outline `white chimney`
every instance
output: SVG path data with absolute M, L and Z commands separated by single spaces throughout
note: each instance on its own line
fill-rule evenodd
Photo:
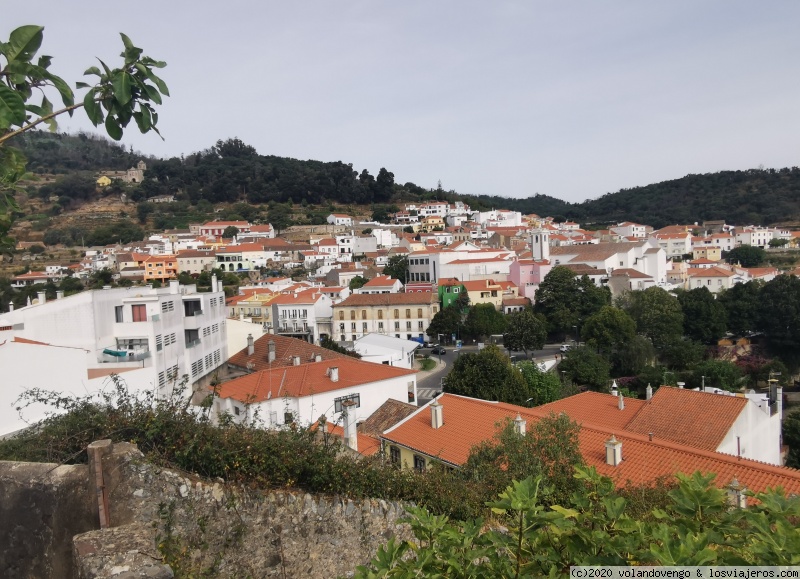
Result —
M 782 406 L 783 390 L 782 386 L 777 386 L 776 391 L 776 412 L 782 421 Z
M 685 382 L 677 382 L 677 387 L 678 385 L 679 389 L 683 389 L 685 385 Z
M 648 383 L 646 390 L 646 400 L 650 400 L 651 399 L 653 394 L 653 390 L 650 384 Z
M 42 291 L 41 291 L 39 292 L 38 293 L 38 303 L 41 305 L 46 303 L 46 292 Z
M 247 348 L 248 356 L 252 356 L 254 353 L 254 340 L 252 334 L 248 334 L 247 339 Z
M 610 393 L 615 396 L 618 395 L 618 386 L 615 380 L 612 383 Z
M 219 291 L 218 284 L 218 282 L 216 274 L 212 274 L 211 285 L 211 292 L 215 292 Z
M 329 375 L 332 382 L 338 382 L 339 378 L 339 371 L 338 367 L 330 367 L 329 370 Z
M 269 363 L 273 363 L 275 361 L 276 357 L 276 350 L 275 343 L 272 339 L 268 343 L 268 361 Z
M 9 304 L 9 312 L 13 312 L 14 310 L 14 305 L 13 301 L 10 301 Z
M 618 466 L 622 460 L 622 443 L 616 439 L 613 434 L 611 438 L 605 442 L 606 454 L 606 464 L 613 466 Z
M 346 445 L 353 450 L 358 451 L 356 420 L 355 411 L 356 403 L 352 400 L 348 400 L 342 403 L 343 409 L 344 433 L 344 440 Z
M 322 361 L 322 357 L 320 354 L 316 354 L 314 357 L 314 361 L 316 362 L 320 362 Z
M 521 436 L 525 436 L 526 432 L 526 420 L 522 419 L 521 415 L 518 413 L 514 421 L 514 429 L 517 434 Z
M 57 290 L 56 293 L 56 299 L 61 300 L 59 299 L 63 299 L 64 295 L 64 291 L 62 290 Z
M 731 482 L 726 491 L 729 504 L 734 507 L 743 508 L 747 507 L 747 497 L 745 493 L 746 489 L 735 477 Z
M 301 362 L 301 360 L 299 356 L 293 356 L 292 359 L 292 364 L 295 366 L 299 366 Z
M 436 399 L 430 404 L 431 414 L 431 425 L 433 429 L 437 429 L 443 426 L 443 408 L 441 404 L 440 405 Z
M 179 282 L 176 278 L 176 280 L 170 280 L 169 283 L 169 293 L 172 294 L 178 294 L 179 292 Z
M 620 410 L 624 410 L 625 407 L 624 402 L 624 396 L 621 394 L 619 394 L 618 397 L 618 409 Z

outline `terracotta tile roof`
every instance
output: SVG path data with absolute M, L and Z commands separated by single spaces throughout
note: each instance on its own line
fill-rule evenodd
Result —
M 710 393 L 687 390 L 670 387 L 661 387 L 627 426 L 628 431 L 646 435 L 652 432 L 655 438 L 666 439 L 683 444 L 712 451 L 717 449 L 737 418 L 749 402 L 745 397 L 723 396 Z
M 726 486 L 734 477 L 748 489 L 758 492 L 771 488 L 783 487 L 788 493 L 800 493 L 800 471 L 691 447 L 656 437 L 651 442 L 646 435 L 592 425 L 584 423 L 579 434 L 579 447 L 586 463 L 597 468 L 598 472 L 615 480 L 617 486 L 623 486 L 629 481 L 635 484 L 651 482 L 663 476 L 671 476 L 678 472 L 687 473 L 698 471 L 717 474 L 715 485 Z M 393 428 L 385 432 L 382 438 L 454 465 L 460 465 L 465 462 L 472 447 L 480 442 L 492 439 L 498 428 L 508 419 L 513 420 L 518 413 L 530 424 L 548 415 L 540 408 L 528 408 L 444 394 L 438 400 L 443 406 L 444 425 L 436 430 L 431 427 L 430 409 L 426 405 Z M 615 467 L 605 463 L 605 442 L 613 435 L 623 444 L 622 453 L 623 461 Z
M 310 305 L 316 303 L 320 298 L 322 294 L 317 288 L 313 288 L 305 290 L 291 293 L 282 293 L 269 302 L 277 305 L 296 304 Z
M 218 393 L 221 398 L 231 398 L 243 402 L 260 402 L 285 396 L 300 398 L 322 393 L 341 390 L 403 376 L 415 375 L 416 371 L 358 360 L 347 355 L 337 359 L 282 367 L 259 371 L 224 383 L 218 387 Z M 330 368 L 338 368 L 338 381 L 333 381 L 330 375 Z
M 526 306 L 531 305 L 530 299 L 526 297 L 516 297 L 512 298 L 503 298 L 502 303 L 503 306 Z
M 251 370 L 256 371 L 267 370 L 271 367 L 276 368 L 293 365 L 293 357 L 299 357 L 302 365 L 314 361 L 315 354 L 321 356 L 323 360 L 336 360 L 349 357 L 343 354 L 311 344 L 303 340 L 278 335 L 266 334 L 254 341 L 254 351 L 253 355 L 248 356 L 246 347 L 229 358 L 228 364 L 247 370 L 249 364 Z M 274 341 L 276 354 L 275 361 L 270 365 L 268 361 L 269 341 Z
M 576 275 L 601 275 L 605 276 L 607 271 L 582 263 L 569 263 L 562 266 L 572 271 Z
M 689 277 L 730 277 L 734 276 L 733 271 L 717 266 L 706 268 L 688 268 L 687 273 Z
M 263 252 L 264 248 L 263 244 L 259 243 L 245 243 L 237 245 L 229 245 L 218 249 L 217 254 L 231 253 L 254 252 Z
M 271 224 L 265 224 L 261 225 L 255 225 L 250 228 L 250 231 L 253 232 L 257 233 L 261 232 L 265 232 L 267 233 L 273 230 L 273 228 Z
M 353 294 L 351 295 L 334 307 L 359 306 L 365 306 L 378 305 L 391 306 L 414 305 L 425 304 L 425 305 L 438 303 L 438 295 L 425 292 L 413 292 L 415 293 L 359 294 Z
M 636 242 L 623 242 L 619 243 L 605 242 L 594 244 L 566 246 L 558 246 L 550 248 L 551 257 L 575 255 L 576 257 L 570 261 L 575 263 L 604 260 L 619 253 L 626 252 L 634 248 L 640 247 L 646 242 L 642 241 Z
M 225 227 L 232 226 L 240 228 L 243 227 L 248 227 L 251 225 L 246 221 L 210 221 L 201 226 L 203 228 L 215 227 L 213 228 L 221 227 Z
M 368 281 L 363 287 L 386 287 L 393 286 L 397 280 L 388 276 L 380 275 Z
M 496 291 L 501 289 L 501 286 L 494 282 L 494 280 L 490 280 L 482 279 L 484 280 L 479 280 L 465 281 L 461 284 L 469 291 L 473 291 L 490 290 L 494 289 Z
M 388 399 L 385 403 L 378 408 L 371 416 L 358 426 L 358 431 L 367 434 L 378 436 L 388 429 L 409 416 L 419 408 L 415 405 L 392 399 Z
M 627 425 L 636 415 L 647 402 L 632 398 L 624 398 L 625 406 L 623 410 L 618 410 L 618 400 L 617 396 L 595 392 L 585 392 L 537 407 L 546 414 L 552 412 L 556 414 L 565 413 L 574 421 L 580 424 L 587 423 L 611 429 L 617 432 L 624 430 Z
M 635 278 L 652 279 L 652 276 L 631 268 L 620 268 L 612 271 L 612 277 L 619 276 L 625 276 Z

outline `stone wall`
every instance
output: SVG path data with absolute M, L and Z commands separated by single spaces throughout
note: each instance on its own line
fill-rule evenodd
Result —
M 97 517 L 88 489 L 88 469 L 85 465 L 59 466 L 55 464 L 0 462 L 0 577 L 7 579 L 49 578 L 62 579 L 73 577 L 72 540 L 74 535 L 98 528 Z
M 397 520 L 406 514 L 401 505 L 379 500 L 354 501 L 338 497 L 325 497 L 287 491 L 264 493 L 232 488 L 219 481 L 208 481 L 155 466 L 145 461 L 135 446 L 117 443 L 103 461 L 112 528 L 84 534 L 75 538 L 75 551 L 80 577 L 171 577 L 171 571 L 162 564 L 169 563 L 177 576 L 254 577 L 306 578 L 346 576 L 373 557 L 378 547 L 392 537 L 411 538 L 410 528 Z

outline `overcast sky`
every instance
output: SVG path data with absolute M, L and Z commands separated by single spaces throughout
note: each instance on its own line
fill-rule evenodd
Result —
M 44 53 L 55 57 L 50 70 L 74 84 L 97 57 L 114 64 L 122 47 L 117 32 L 125 32 L 146 54 L 169 63 L 161 73 L 172 95 L 159 110 L 163 143 L 155 134 L 140 135 L 132 122 L 122 141 L 143 152 L 166 157 L 207 149 L 219 139 L 238 137 L 264 154 L 347 163 L 375 174 L 383 166 L 394 173 L 396 181 L 459 191 L 523 197 L 540 193 L 575 202 L 624 188 L 717 170 L 796 166 L 800 140 L 800 1 L 675 0 L 537 1 L 404 0 L 158 1 L 117 2 L 104 0 L 5 2 L 0 2 L 3 40 L 16 25 L 45 25 Z M 92 128 L 81 112 L 60 124 L 63 131 Z

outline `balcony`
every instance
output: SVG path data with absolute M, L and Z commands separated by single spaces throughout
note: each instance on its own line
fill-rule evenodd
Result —
M 115 364 L 121 367 L 142 367 L 141 362 L 150 358 L 152 353 L 148 350 L 117 350 L 115 346 L 103 349 L 98 357 L 98 362 L 105 364 Z
M 194 339 L 186 342 L 186 349 L 190 349 L 195 347 L 199 345 L 202 341 L 198 338 Z
M 198 311 L 193 315 L 187 315 L 184 319 L 184 328 L 191 330 L 198 330 L 202 327 L 204 319 L 202 312 Z

